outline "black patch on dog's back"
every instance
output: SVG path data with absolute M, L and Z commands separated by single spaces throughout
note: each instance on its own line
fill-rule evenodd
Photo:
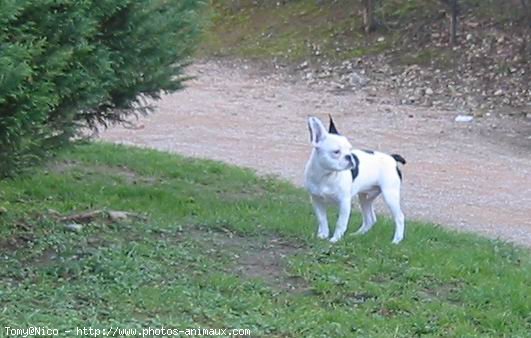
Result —
M 374 154 L 374 151 L 372 150 L 363 149 L 362 151 L 364 151 L 366 153 L 370 154 Z
M 351 170 L 352 180 L 353 182 L 355 180 L 359 173 L 359 161 L 358 157 L 354 154 L 352 154 L 352 156 L 354 160 L 354 166 Z

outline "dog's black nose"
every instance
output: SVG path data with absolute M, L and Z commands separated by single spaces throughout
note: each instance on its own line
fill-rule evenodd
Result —
M 348 155 L 346 155 L 345 158 L 349 163 L 353 165 L 354 164 L 354 160 L 352 155 L 350 154 Z

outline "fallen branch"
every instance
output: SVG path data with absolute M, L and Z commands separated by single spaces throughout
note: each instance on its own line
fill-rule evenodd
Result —
M 107 213 L 109 218 L 113 221 L 118 222 L 116 221 L 121 221 L 129 219 L 136 219 L 144 221 L 148 220 L 146 219 L 148 218 L 144 216 L 139 214 L 129 212 L 121 211 L 108 211 Z
M 67 216 L 60 217 L 59 220 L 63 222 L 71 222 L 84 223 L 88 223 L 99 216 L 104 215 L 106 211 L 102 210 L 95 210 L 93 211 L 86 212 L 75 214 L 74 214 Z
M 64 222 L 89 223 L 98 218 L 106 218 L 113 222 L 124 221 L 130 219 L 136 219 L 146 221 L 148 217 L 138 214 L 129 212 L 121 211 L 117 211 L 109 210 L 111 211 L 101 210 L 95 210 L 91 211 L 59 217 L 59 221 Z

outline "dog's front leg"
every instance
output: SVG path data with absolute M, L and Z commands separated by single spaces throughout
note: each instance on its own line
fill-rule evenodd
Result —
M 346 231 L 351 211 L 351 198 L 345 198 L 340 201 L 339 208 L 339 215 L 336 226 L 334 234 L 330 241 L 334 243 L 338 241 L 343 235 Z
M 314 209 L 316 215 L 319 223 L 317 235 L 320 239 L 325 239 L 329 237 L 329 231 L 327 215 L 326 208 L 326 204 L 324 200 L 320 197 L 316 196 L 312 196 L 312 202 Z

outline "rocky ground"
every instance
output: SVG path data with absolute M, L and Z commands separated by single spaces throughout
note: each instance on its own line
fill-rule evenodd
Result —
M 341 75 L 320 76 L 320 71 L 312 72 L 317 79 L 313 83 L 306 74 L 310 73 L 311 65 L 300 65 L 298 71 L 288 72 L 236 61 L 224 62 L 211 61 L 196 64 L 190 68 L 190 74 L 196 77 L 184 91 L 162 97 L 153 115 L 135 122 L 134 127 L 116 127 L 102 133 L 102 138 L 109 141 L 150 147 L 191 156 L 210 158 L 256 169 L 260 174 L 275 174 L 301 185 L 303 168 L 310 150 L 305 119 L 311 114 L 324 118 L 329 113 L 333 114 L 340 129 L 356 147 L 399 153 L 406 158 L 403 203 L 407 218 L 432 221 L 458 230 L 478 232 L 493 238 L 499 238 L 523 245 L 531 246 L 531 137 L 531 120 L 526 117 L 515 118 L 497 114 L 478 116 L 467 122 L 456 122 L 456 116 L 462 114 L 462 110 L 444 110 L 439 107 L 403 104 L 400 96 L 367 82 L 364 91 L 338 86 L 336 80 Z M 345 64 L 332 72 L 356 67 Z M 309 231 L 313 231 L 314 219 L 308 219 Z
M 390 52 L 379 55 L 356 58 L 335 64 L 321 59 L 306 61 L 294 66 L 279 62 L 272 64 L 275 69 L 285 69 L 297 79 L 314 88 L 324 88 L 338 92 L 364 92 L 370 101 L 372 97 L 384 97 L 396 105 L 408 105 L 441 110 L 454 111 L 456 120 L 467 121 L 475 120 L 482 125 L 482 130 L 511 138 L 510 143 L 531 148 L 531 134 L 529 126 L 531 119 L 531 49 L 526 43 L 531 40 L 531 35 L 523 33 L 513 36 L 493 28 L 473 31 L 462 37 L 458 46 L 446 49 L 441 49 L 446 43 L 444 34 L 434 33 L 429 35 L 430 43 L 409 42 L 409 48 L 420 48 L 426 50 L 428 56 L 435 51 L 447 53 L 448 65 L 442 65 L 441 56 L 436 56 L 425 64 L 402 65 L 394 62 L 395 52 Z M 467 20 L 469 26 L 478 24 Z
M 445 12 L 442 8 L 438 13 L 431 13 L 425 18 L 419 18 L 414 22 L 393 27 L 389 22 L 364 38 L 365 44 L 342 37 L 330 36 L 337 44 L 338 59 L 330 55 L 330 47 L 326 50 L 318 43 L 310 43 L 307 50 L 311 50 L 304 61 L 294 64 L 284 60 L 290 57 L 275 57 L 273 64 L 274 68 L 287 70 L 300 80 L 315 88 L 325 87 L 332 90 L 349 92 L 362 90 L 370 96 L 383 95 L 394 99 L 394 104 L 409 105 L 455 111 L 457 115 L 466 115 L 473 119 L 494 116 L 501 118 L 531 119 L 531 27 L 520 21 L 502 21 L 489 16 L 478 16 L 471 8 L 464 11 L 459 18 L 457 41 L 454 46 L 450 46 Z M 345 50 L 356 52 L 381 48 L 379 53 L 365 52 L 365 56 L 345 60 L 338 56 Z M 498 125 L 493 124 L 490 128 L 497 129 Z M 522 134 L 523 139 L 530 136 Z
M 402 71 L 397 72 L 390 71 L 391 67 L 382 67 L 381 76 L 367 76 L 368 70 L 354 67 L 351 62 L 344 62 L 341 66 L 321 67 L 317 70 L 311 69 L 303 63 L 296 72 L 295 78 L 316 89 L 323 88 L 337 93 L 362 92 L 367 96 L 365 100 L 369 102 L 384 98 L 387 102 L 397 105 L 415 106 L 455 112 L 456 121 L 466 122 L 474 120 L 476 124 L 482 126 L 482 132 L 493 133 L 508 140 L 514 145 L 519 145 L 531 151 L 531 134 L 529 126 L 531 122 L 531 83 L 528 91 L 515 89 L 523 87 L 519 84 L 507 90 L 497 89 L 491 96 L 485 92 L 471 91 L 472 86 L 450 80 L 447 75 L 441 75 L 437 81 L 432 79 L 442 72 L 437 69 L 428 69 L 415 66 L 408 67 Z M 451 86 L 446 82 L 458 83 Z

